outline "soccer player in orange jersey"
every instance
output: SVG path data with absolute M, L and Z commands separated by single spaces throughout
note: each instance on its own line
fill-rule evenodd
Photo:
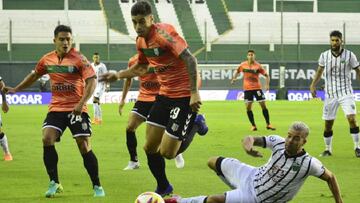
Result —
M 256 132 L 257 128 L 255 123 L 253 114 L 252 109 L 252 105 L 255 96 L 257 102 L 258 101 L 262 109 L 263 115 L 265 119 L 267 124 L 266 128 L 270 130 L 276 130 L 270 123 L 270 119 L 268 110 L 265 104 L 265 96 L 261 89 L 261 84 L 259 78 L 260 73 L 266 77 L 266 84 L 265 88 L 268 92 L 269 88 L 270 78 L 265 69 L 262 68 L 261 64 L 255 61 L 255 51 L 249 50 L 247 53 L 247 61 L 242 62 L 235 73 L 231 81 L 231 85 L 235 82 L 240 73 L 243 72 L 243 83 L 244 97 L 248 118 L 252 125 L 251 130 Z
M 162 196 L 172 193 L 173 189 L 166 176 L 165 169 L 165 162 L 164 158 L 171 159 L 176 157 L 176 155 L 184 151 L 189 144 L 190 139 L 187 139 L 188 131 L 192 128 L 196 114 L 200 110 L 201 101 L 197 84 L 197 59 L 189 52 L 187 42 L 178 34 L 173 26 L 165 23 L 154 23 L 150 4 L 145 1 L 139 1 L 133 5 L 131 11 L 132 21 L 135 29 L 138 35 L 136 43 L 138 54 L 138 63 L 133 66 L 129 69 L 116 73 L 109 73 L 102 76 L 103 81 L 113 82 L 121 78 L 129 78 L 144 74 L 147 70 L 150 63 L 155 68 L 155 72 L 160 85 L 160 90 L 155 102 L 151 109 L 147 118 L 146 141 L 144 148 L 147 155 L 149 168 L 157 181 L 157 187 L 156 192 Z M 200 126 L 205 129 L 205 124 Z
M 9 149 L 7 137 L 2 130 L 2 122 L 1 113 L 0 116 L 0 144 L 3 150 L 4 154 L 4 160 L 7 161 L 12 161 L 13 159 Z M 5 84 L 0 75 L 0 86 L 2 99 L 2 103 L 1 107 L 3 112 L 6 113 L 9 111 L 9 107 L 6 100 L 6 96 L 3 90 L 3 89 L 5 86 Z
M 20 91 L 30 86 L 44 74 L 50 74 L 52 97 L 48 113 L 42 127 L 43 140 L 43 160 L 50 179 L 49 187 L 45 194 L 46 197 L 52 197 L 57 193 L 61 193 L 63 189 L 59 181 L 57 167 L 58 159 L 58 155 L 55 148 L 55 142 L 59 142 L 61 136 L 68 126 L 78 146 L 80 152 L 83 158 L 84 165 L 92 181 L 95 197 L 99 197 L 106 196 L 102 187 L 101 188 L 98 172 L 98 162 L 96 157 L 92 150 L 90 145 L 91 127 L 90 119 L 87 110 L 86 102 L 91 97 L 96 85 L 96 76 L 92 67 L 86 58 L 79 52 L 72 48 L 72 31 L 70 27 L 63 25 L 58 25 L 54 31 L 54 40 L 55 50 L 44 55 L 37 64 L 34 71 L 25 77 L 23 81 L 14 88 L 10 87 L 5 87 L 6 92 L 13 93 Z

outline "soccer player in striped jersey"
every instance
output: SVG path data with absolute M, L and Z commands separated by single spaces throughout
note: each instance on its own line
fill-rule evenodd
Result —
M 173 26 L 165 23 L 154 23 L 150 3 L 146 1 L 139 1 L 131 7 L 131 15 L 133 24 L 138 36 L 136 42 L 138 57 L 138 63 L 125 71 L 121 71 L 116 74 L 107 74 L 101 78 L 105 81 L 112 82 L 122 78 L 129 78 L 145 74 L 150 64 L 154 68 L 160 85 L 159 93 L 153 105 L 147 118 L 146 141 L 144 148 L 148 159 L 149 168 L 157 182 L 156 192 L 163 196 L 173 192 L 173 188 L 166 176 L 164 158 L 171 159 L 175 158 L 180 153 L 184 152 L 192 140 L 187 137 L 195 121 L 196 115 L 200 108 L 201 102 L 197 84 L 197 78 L 198 74 L 196 58 L 192 55 L 185 40 L 179 35 Z M 206 126 L 203 122 L 202 128 Z
M 4 154 L 4 160 L 7 161 L 12 161 L 13 159 L 9 149 L 7 137 L 2 130 L 2 122 L 1 113 L 0 116 L 0 144 L 3 150 Z M 6 100 L 6 96 L 3 90 L 3 89 L 5 86 L 5 84 L 0 75 L 0 87 L 2 99 L 2 103 L 1 107 L 3 112 L 6 113 L 9 111 L 9 107 Z
M 90 118 L 87 112 L 87 108 L 86 104 L 93 92 L 96 86 L 96 75 L 90 63 L 82 54 L 72 47 L 73 40 L 72 35 L 72 30 L 69 26 L 63 25 L 58 25 L 54 31 L 54 40 L 55 50 L 44 55 L 37 64 L 34 71 L 29 74 L 15 87 L 5 87 L 6 92 L 11 93 L 15 93 L 29 87 L 44 74 L 49 74 L 51 83 L 51 88 L 52 96 L 47 115 L 42 125 L 43 158 L 44 164 L 50 180 L 48 189 L 45 193 L 46 197 L 50 198 L 63 191 L 63 187 L 60 183 L 58 175 L 58 156 L 54 143 L 59 142 L 64 131 L 69 128 L 81 154 L 84 166 L 90 177 L 94 191 L 94 197 L 104 197 L 105 193 L 100 183 L 98 163 L 97 159 L 91 147 L 90 138 L 92 134 Z
M 294 122 L 289 128 L 287 137 L 285 139 L 277 135 L 266 136 L 262 137 L 254 136 L 248 136 L 243 139 L 243 147 L 248 154 L 255 157 L 262 157 L 262 154 L 253 147 L 255 146 L 267 148 L 271 150 L 272 154 L 268 161 L 265 165 L 258 167 L 254 167 L 241 162 L 239 160 L 232 158 L 214 157 L 209 159 L 208 165 L 232 190 L 225 192 L 225 194 L 182 198 L 178 196 L 165 200 L 166 203 L 261 203 L 288 202 L 296 195 L 308 176 L 315 176 L 327 182 L 330 190 L 334 198 L 337 203 L 342 203 L 339 187 L 335 175 L 323 166 L 321 162 L 307 153 L 303 147 L 307 140 L 309 129 L 307 125 L 302 122 Z
M 332 156 L 332 145 L 333 131 L 332 129 L 336 115 L 339 106 L 341 106 L 347 118 L 350 128 L 349 130 L 354 143 L 355 156 L 360 158 L 359 133 L 359 127 L 356 120 L 356 108 L 351 81 L 351 71 L 355 70 L 358 77 L 360 77 L 359 63 L 355 54 L 352 52 L 342 47 L 342 33 L 339 31 L 332 31 L 330 34 L 330 39 L 331 49 L 321 53 L 319 60 L 319 66 L 311 84 L 310 89 L 313 97 L 316 98 L 316 85 L 319 81 L 324 71 L 325 87 L 325 99 L 323 109 L 323 115 L 322 117 L 325 121 L 325 127 L 323 135 L 325 144 L 325 151 L 319 156 Z
M 94 117 L 92 123 L 93 124 L 101 124 L 102 122 L 102 111 L 100 105 L 100 98 L 105 91 L 106 91 L 107 85 L 105 82 L 101 82 L 97 81 L 97 84 L 93 94 L 93 101 Z M 101 62 L 100 61 L 100 57 L 99 53 L 94 53 L 93 56 L 93 63 L 91 63 L 92 67 L 93 67 L 96 74 L 98 80 L 100 74 L 101 75 L 107 73 L 107 69 L 105 64 Z

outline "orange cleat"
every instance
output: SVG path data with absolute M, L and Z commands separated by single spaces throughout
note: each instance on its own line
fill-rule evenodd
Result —
M 12 161 L 13 159 L 12 155 L 10 153 L 6 153 L 4 156 L 4 160 L 7 161 Z
M 98 119 L 94 119 L 90 122 L 95 125 L 100 125 L 102 122 L 103 121 Z
M 256 126 L 252 126 L 250 130 L 253 131 L 257 131 L 257 127 Z
M 270 123 L 269 125 L 267 125 L 266 129 L 271 130 L 276 130 L 275 126 L 274 128 Z

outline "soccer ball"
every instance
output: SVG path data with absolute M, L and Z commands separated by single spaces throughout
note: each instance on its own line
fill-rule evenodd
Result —
M 140 194 L 135 201 L 135 203 L 165 203 L 162 197 L 156 193 L 154 192 L 145 192 L 141 194 Z

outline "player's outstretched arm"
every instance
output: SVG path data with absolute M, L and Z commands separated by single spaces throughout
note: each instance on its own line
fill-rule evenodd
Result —
M 122 115 L 122 111 L 125 104 L 125 100 L 128 92 L 130 88 L 132 83 L 132 79 L 131 78 L 127 78 L 124 82 L 122 94 L 121 99 L 120 97 L 119 110 L 118 109 L 120 116 Z
M 190 106 L 194 112 L 198 112 L 200 108 L 201 102 L 201 100 L 198 89 L 198 77 L 197 62 L 196 58 L 192 55 L 188 49 L 185 49 L 180 55 L 180 57 L 184 62 L 186 64 L 187 70 L 189 74 L 190 84 L 191 97 L 190 100 Z
M 266 79 L 265 90 L 268 91 L 269 91 L 270 83 L 270 77 L 267 73 L 265 74 L 264 75 Z
M 78 103 L 75 107 L 73 111 L 73 114 L 78 115 L 80 115 L 83 107 L 92 96 L 97 84 L 96 81 L 95 77 L 90 77 L 85 80 L 85 86 L 84 93 L 82 97 Z
M 254 149 L 254 146 L 263 147 L 265 145 L 263 137 L 253 136 L 246 136 L 242 141 L 242 143 L 243 147 L 247 154 L 248 154 L 255 157 L 262 157 L 262 154 L 258 151 Z
M 2 110 L 5 114 L 6 113 L 9 111 L 9 107 L 7 103 L 6 98 L 5 92 L 1 90 L 2 102 Z M 5 83 L 2 81 L 0 81 L 2 83 L 1 86 L 4 87 L 5 87 Z
M 102 82 L 107 82 L 111 83 L 116 81 L 120 79 L 128 78 L 132 78 L 138 76 L 140 76 L 146 74 L 148 66 L 148 64 L 136 64 L 131 67 L 131 68 L 124 70 L 118 71 L 117 73 L 113 73 L 109 72 L 101 75 L 99 77 L 99 81 Z
M 15 93 L 22 90 L 27 88 L 31 86 L 34 82 L 38 80 L 41 76 L 39 75 L 35 72 L 32 72 L 26 76 L 23 81 L 18 84 L 15 88 L 11 87 L 5 87 L 4 90 L 5 93 Z
M 337 180 L 335 176 L 332 172 L 325 168 L 324 174 L 320 176 L 320 178 L 328 183 L 328 186 L 332 193 L 336 203 L 341 203 L 343 202 L 341 197 L 339 185 L 338 186 Z
M 320 66 L 319 66 L 315 75 L 310 86 L 310 90 L 313 97 L 314 99 L 316 96 L 316 85 L 319 81 L 324 70 L 324 67 Z

